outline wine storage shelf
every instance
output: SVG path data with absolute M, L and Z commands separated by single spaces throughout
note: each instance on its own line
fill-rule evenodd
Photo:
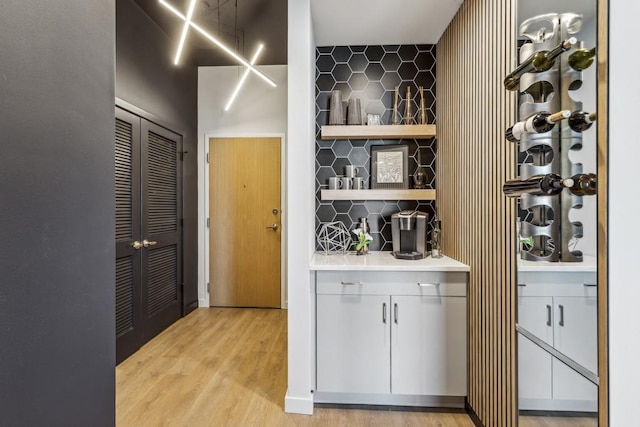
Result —
M 436 200 L 436 190 L 432 189 L 377 189 L 355 190 L 330 190 L 326 189 L 321 191 L 321 199 L 324 200 Z
M 325 140 L 338 139 L 380 139 L 384 138 L 397 139 L 407 138 L 414 139 L 422 139 L 431 138 L 436 136 L 436 125 L 381 125 L 377 126 L 357 125 L 328 125 L 321 128 L 321 139 Z

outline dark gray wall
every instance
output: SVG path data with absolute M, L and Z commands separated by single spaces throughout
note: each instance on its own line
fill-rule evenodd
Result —
M 183 169 L 184 189 L 184 302 L 189 311 L 197 306 L 197 159 L 196 155 L 197 111 L 197 66 L 185 56 L 185 62 L 179 66 L 172 65 L 177 43 L 166 35 L 139 7 L 133 0 L 116 0 L 116 96 L 151 114 L 169 125 L 176 131 L 184 132 L 184 148 L 187 152 L 184 157 Z
M 112 426 L 115 422 L 114 228 L 114 110 L 114 0 L 34 0 L 27 2 L 11 0 L 2 2 L 0 17 L 0 115 L 1 144 L 0 163 L 0 424 L 10 426 Z

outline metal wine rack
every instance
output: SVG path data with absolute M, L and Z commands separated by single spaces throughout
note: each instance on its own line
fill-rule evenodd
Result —
M 520 198 L 520 208 L 527 213 L 521 224 L 520 234 L 524 238 L 533 237 L 533 246 L 521 249 L 521 257 L 528 261 L 582 262 L 582 252 L 570 249 L 570 243 L 573 239 L 582 237 L 582 223 L 569 220 L 569 210 L 582 208 L 582 197 L 573 195 L 568 191 L 562 191 L 559 196 L 534 196 L 527 193 Z M 520 79 L 519 94 L 519 119 L 524 120 L 534 114 L 543 111 L 554 113 L 561 110 L 582 111 L 582 103 L 573 99 L 570 93 L 582 86 L 582 73 L 571 68 L 567 59 L 573 50 L 582 46 L 581 42 L 558 58 L 552 68 L 545 72 L 524 74 Z M 582 172 L 582 164 L 572 162 L 569 152 L 582 149 L 582 134 L 571 130 L 567 120 L 562 120 L 550 132 L 538 134 L 524 133 L 519 144 L 519 149 L 524 160 L 520 167 L 520 179 L 552 173 L 566 178 Z M 579 32 L 582 26 L 582 16 L 572 13 L 539 15 L 522 22 L 519 33 L 533 42 L 523 44 L 519 53 L 521 62 L 540 50 L 548 51 Z

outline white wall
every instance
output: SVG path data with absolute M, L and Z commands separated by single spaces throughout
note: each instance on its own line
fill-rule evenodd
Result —
M 608 222 L 609 228 L 608 274 L 609 278 L 609 371 L 610 426 L 615 427 L 624 427 L 638 424 L 637 398 L 640 381 L 640 277 L 638 269 L 639 257 L 640 226 L 638 216 L 640 209 L 640 193 L 636 179 L 638 172 L 640 156 L 640 145 L 637 134 L 637 121 L 640 116 L 640 86 L 636 81 L 640 64 L 639 57 L 631 46 L 630 35 L 637 27 L 640 14 L 640 2 L 625 0 L 610 0 L 609 47 L 609 192 Z
M 206 226 L 206 194 L 207 170 L 205 162 L 207 145 L 207 135 L 232 136 L 287 135 L 287 65 L 271 65 L 256 67 L 276 81 L 277 88 L 271 87 L 257 76 L 250 74 L 235 101 L 228 111 L 223 111 L 245 67 L 200 67 L 198 75 L 198 295 L 200 307 L 209 307 L 209 297 L 206 291 L 208 254 L 206 246 L 207 231 Z M 283 167 L 283 183 L 286 182 L 285 168 Z M 286 194 L 282 202 L 284 208 L 286 201 Z M 283 212 L 283 220 L 286 221 L 286 212 Z M 285 149 L 288 141 L 284 138 Z M 286 300 L 286 291 L 282 297 Z M 286 249 L 285 239 L 283 243 Z
M 311 17 L 310 0 L 288 1 L 288 58 L 289 76 L 287 169 L 288 173 L 288 207 L 290 213 L 288 243 L 288 388 L 285 400 L 285 412 L 313 414 L 313 379 L 315 372 L 313 343 L 315 335 L 313 292 L 310 277 L 309 262 L 314 249 L 315 235 L 314 221 L 315 199 L 315 147 L 314 98 L 315 50 Z

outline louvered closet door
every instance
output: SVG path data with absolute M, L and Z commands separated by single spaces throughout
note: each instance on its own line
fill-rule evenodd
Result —
M 140 121 L 139 117 L 116 108 L 115 151 L 116 230 L 116 358 L 117 364 L 134 352 L 142 345 L 142 313 L 139 309 L 141 298 L 141 261 L 140 250 L 134 249 L 133 243 L 139 239 L 141 234 L 140 205 Z
M 181 201 L 181 161 L 182 141 L 180 136 L 143 119 L 141 123 L 141 186 L 142 216 L 141 227 L 142 239 L 148 241 L 149 245 L 141 250 L 142 278 L 143 287 L 142 292 L 143 340 L 146 342 L 181 317 L 182 288 L 181 284 L 182 268 Z

